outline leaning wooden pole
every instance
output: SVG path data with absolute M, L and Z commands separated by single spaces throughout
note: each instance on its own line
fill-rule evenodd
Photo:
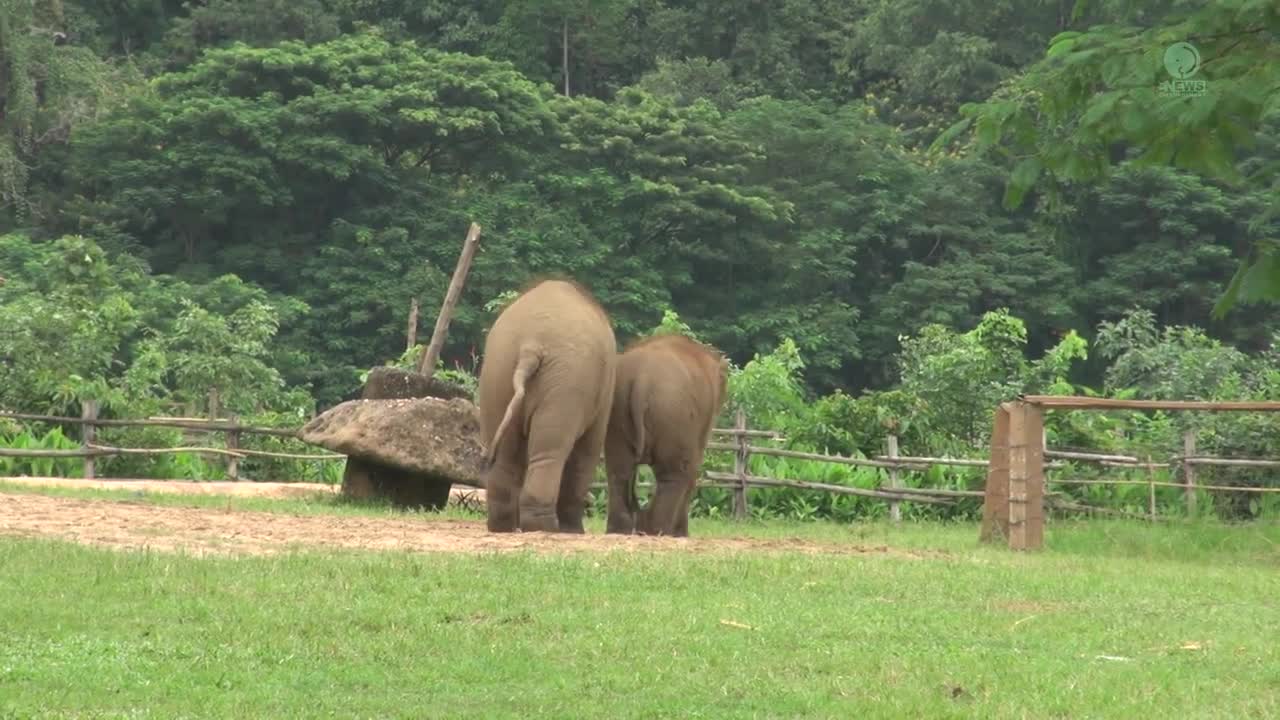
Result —
M 465 242 L 435 325 L 429 344 L 419 363 L 418 373 L 429 376 L 434 375 L 435 366 L 441 353 L 449 324 L 458 301 L 478 245 L 481 228 L 478 224 L 472 222 Z

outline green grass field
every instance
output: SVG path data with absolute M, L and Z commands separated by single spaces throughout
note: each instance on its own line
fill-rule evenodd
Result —
M 1052 524 L 1044 552 L 1022 555 L 976 545 L 976 526 L 694 522 L 691 529 L 698 536 L 781 537 L 943 551 L 926 557 L 880 554 L 614 552 L 421 555 L 318 550 L 271 557 L 211 558 L 95 549 L 47 540 L 0 538 L 0 718 L 362 717 L 553 718 L 843 718 L 847 717 L 1130 718 L 1161 711 L 1176 718 L 1280 717 L 1280 526 L 1169 525 L 1098 521 Z M 256 500 L 50 489 L 43 494 L 288 513 L 395 514 L 332 500 Z

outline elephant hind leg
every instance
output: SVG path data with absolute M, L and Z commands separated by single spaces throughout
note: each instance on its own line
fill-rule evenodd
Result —
M 607 441 L 605 458 L 608 482 L 606 534 L 631 534 L 639 529 L 638 520 L 639 508 L 635 493 L 637 464 L 634 452 L 626 440 L 614 437 Z
M 565 464 L 557 506 L 557 512 L 561 531 L 580 534 L 585 532 L 583 523 L 586 499 L 595 478 L 595 470 L 598 465 L 604 438 L 604 427 L 598 426 L 589 429 L 575 444 Z
M 634 487 L 636 479 L 636 466 L 631 464 L 630 469 L 625 471 L 610 469 L 608 482 L 606 534 L 633 534 L 639 527 L 639 519 L 640 509 L 630 502 L 634 497 Z
M 539 422 L 539 417 L 532 418 L 528 444 L 528 461 L 525 472 L 523 487 L 519 496 L 519 527 L 524 532 L 555 532 L 560 530 L 557 511 L 565 467 L 576 441 L 571 432 L 566 432 L 559 422 Z
M 585 533 L 583 521 L 586 499 L 595 476 L 595 470 L 598 465 L 603 443 L 605 430 L 604 423 L 599 423 L 587 431 L 574 445 L 565 464 L 557 504 L 557 515 L 561 532 L 580 534 Z
M 688 537 L 689 534 L 688 529 L 690 506 L 697 489 L 697 479 L 695 476 L 687 486 L 685 495 L 674 526 L 673 535 L 680 537 Z
M 703 453 L 699 452 L 692 462 L 690 468 L 685 476 L 685 491 L 677 512 L 672 535 L 679 537 L 688 537 L 688 525 L 690 506 L 693 498 L 696 493 L 698 480 L 700 476 L 704 458 Z
M 650 534 L 667 535 L 675 535 L 680 527 L 687 535 L 687 509 L 697 477 L 697 469 L 689 462 L 680 462 L 673 467 L 664 465 L 654 467 L 656 483 L 654 494 L 647 508 L 641 514 L 644 518 L 645 531 Z M 682 515 L 685 519 L 683 526 L 681 522 Z
M 484 481 L 487 515 L 487 524 L 489 532 L 514 532 L 519 524 L 519 507 L 518 503 L 521 486 L 525 472 L 522 443 L 509 442 L 504 444 L 495 457 L 494 462 L 484 474 Z
M 637 510 L 634 516 L 635 517 L 634 526 L 637 533 L 646 535 L 657 534 L 657 530 L 652 525 L 651 518 L 653 505 L 655 497 L 651 497 L 647 505 Z

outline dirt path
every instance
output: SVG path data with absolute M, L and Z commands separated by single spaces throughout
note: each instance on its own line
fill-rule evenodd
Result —
M 0 477 L 0 482 L 36 486 L 52 486 L 87 489 L 124 490 L 167 493 L 229 495 L 240 497 L 292 498 L 310 495 L 326 495 L 338 492 L 340 487 L 314 483 L 231 482 L 227 481 L 203 482 L 172 480 L 117 479 L 95 480 L 54 477 Z
M 777 540 L 546 534 L 489 534 L 482 522 L 274 513 L 196 508 L 162 507 L 141 502 L 60 498 L 33 494 L 0 492 L 0 536 L 51 538 L 110 548 L 189 552 L 196 555 L 269 554 L 311 548 L 477 553 L 528 550 L 558 552 L 601 551 L 774 551 L 845 554 L 890 553 L 907 557 L 925 556 L 881 547 L 813 543 L 797 540 Z
M 242 497 L 256 497 L 282 499 L 333 495 L 340 492 L 340 486 L 315 483 L 238 482 L 226 481 L 203 482 L 175 480 L 119 479 L 89 480 L 74 478 L 46 477 L 14 477 L 0 476 L 0 482 L 4 483 L 33 486 L 52 486 L 83 489 L 112 490 L 123 490 L 152 493 L 197 494 Z M 452 488 L 449 501 L 456 505 L 465 503 L 471 507 L 484 506 L 484 490 L 459 485 Z

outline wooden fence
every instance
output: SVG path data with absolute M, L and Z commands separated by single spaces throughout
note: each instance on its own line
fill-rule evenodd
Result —
M 1046 449 L 1044 415 L 1047 410 L 1143 410 L 1233 412 L 1280 412 L 1280 401 L 1236 402 L 1128 400 L 1067 396 L 1028 395 L 1000 405 L 995 412 L 980 534 L 981 542 L 1005 541 L 1014 550 L 1039 550 L 1043 542 L 1047 458 L 1062 454 Z M 1148 459 L 1144 464 L 1131 457 L 1133 467 L 1145 467 L 1152 474 L 1147 478 L 1150 519 L 1156 519 L 1155 486 L 1182 487 L 1189 507 L 1193 507 L 1195 490 L 1219 490 L 1235 492 L 1276 493 L 1280 488 L 1195 485 L 1195 466 L 1208 464 L 1263 467 L 1280 465 L 1270 460 L 1198 457 L 1194 450 L 1195 436 L 1186 436 L 1184 440 L 1184 454 L 1163 466 L 1168 467 L 1180 460 L 1183 467 L 1183 483 L 1156 483 L 1153 470 L 1161 466 Z M 1088 453 L 1073 453 L 1077 459 L 1088 458 Z
M 258 427 L 239 424 L 233 419 L 208 419 L 189 417 L 156 417 L 144 419 L 102 419 L 97 417 L 97 402 L 87 401 L 82 404 L 82 414 L 80 418 L 11 412 L 0 412 L 0 418 L 28 421 L 77 425 L 81 427 L 81 449 L 34 449 L 0 448 L 0 457 L 84 458 L 84 479 L 96 478 L 96 459 L 104 456 L 153 455 L 186 453 L 220 456 L 226 459 L 228 479 L 241 480 L 238 461 L 250 457 L 301 460 L 327 461 L 346 460 L 346 455 L 329 453 L 288 453 L 253 450 L 240 447 L 243 435 L 261 435 L 296 438 L 299 429 Z M 103 427 L 163 427 L 207 433 L 225 433 L 225 447 L 187 446 L 164 448 L 126 448 L 96 444 L 96 429 Z
M 734 515 L 746 517 L 748 487 L 783 487 L 880 498 L 889 501 L 891 520 L 900 521 L 900 502 L 950 505 L 960 498 L 985 498 L 986 490 L 963 490 L 903 487 L 902 480 L 903 471 L 922 471 L 934 466 L 991 468 L 991 459 L 913 456 L 899 454 L 898 438 L 892 434 L 886 437 L 886 454 L 868 458 L 856 458 L 750 445 L 752 437 L 781 438 L 774 432 L 747 429 L 744 415 L 739 410 L 734 429 L 717 429 L 715 433 L 734 437 L 733 443 L 711 442 L 707 450 L 735 451 L 734 473 L 704 472 L 705 486 L 735 489 Z M 1280 493 L 1280 487 L 1223 486 L 1196 484 L 1196 466 L 1280 468 L 1280 460 L 1269 460 L 1209 457 L 1195 453 L 1195 433 L 1189 430 L 1184 437 L 1184 453 L 1161 463 L 1126 455 L 1045 449 L 1042 456 L 1053 460 L 1042 464 L 1046 470 L 1066 468 L 1071 461 L 1096 463 L 1103 467 L 1154 470 L 1183 468 L 1183 483 L 1157 481 L 1152 474 L 1144 479 L 1079 479 L 1046 477 L 1046 483 L 1062 485 L 1139 485 L 1148 487 L 1148 513 L 1144 515 L 1073 503 L 1062 499 L 1059 493 L 1045 493 L 1049 505 L 1056 509 L 1156 520 L 1155 487 L 1176 487 L 1184 489 L 1184 501 L 1189 512 L 1195 511 L 1196 491 L 1244 492 L 1261 494 Z M 871 489 L 753 476 L 746 472 L 748 459 L 753 454 L 886 469 L 889 485 Z
M 991 459 L 913 456 L 901 454 L 897 436 L 886 436 L 886 454 L 864 459 L 755 445 L 752 440 L 786 440 L 776 431 L 749 428 L 744 411 L 737 410 L 734 428 L 716 428 L 707 450 L 734 452 L 733 472 L 704 471 L 700 486 L 734 490 L 733 515 L 744 519 L 748 514 L 750 488 L 785 488 L 875 498 L 888 501 L 891 520 L 901 519 L 901 502 L 951 506 L 963 498 L 984 498 L 986 491 L 905 487 L 902 473 L 923 471 L 935 466 L 991 468 Z M 345 460 L 346 455 L 330 453 L 289 453 L 252 450 L 241 447 L 242 436 L 258 434 L 296 439 L 298 429 L 258 427 L 240 424 L 233 419 L 208 419 L 188 417 L 155 417 L 144 419 L 104 419 L 97 417 L 97 403 L 84 402 L 81 418 L 0 411 L 0 418 L 81 426 L 81 448 L 60 450 L 0 448 L 0 457 L 42 457 L 83 458 L 85 479 L 97 477 L 96 458 L 115 456 L 191 453 L 223 457 L 231 480 L 246 480 L 240 471 L 239 461 L 251 457 L 327 462 Z M 1043 464 L 1045 470 L 1061 469 L 1070 461 L 1097 463 L 1103 467 L 1147 470 L 1153 474 L 1145 479 L 1078 479 L 1045 477 L 1046 483 L 1064 485 L 1144 485 L 1148 487 L 1149 513 L 1142 515 L 1068 502 L 1057 493 L 1045 493 L 1051 508 L 1157 520 L 1154 489 L 1158 487 L 1182 487 L 1188 511 L 1195 511 L 1196 490 L 1253 493 L 1280 493 L 1280 487 L 1197 485 L 1195 468 L 1201 466 L 1280 468 L 1280 460 L 1208 457 L 1197 454 L 1194 432 L 1184 437 L 1183 453 L 1163 463 L 1126 455 L 1043 449 L 1043 457 L 1052 460 Z M 747 469 L 752 455 L 760 455 L 887 470 L 887 484 L 872 489 L 753 475 Z M 225 434 L 225 447 L 187 446 L 164 448 L 130 448 L 107 446 L 95 443 L 97 427 L 167 427 L 197 432 Z M 1154 470 L 1183 468 L 1183 482 L 1156 481 Z

